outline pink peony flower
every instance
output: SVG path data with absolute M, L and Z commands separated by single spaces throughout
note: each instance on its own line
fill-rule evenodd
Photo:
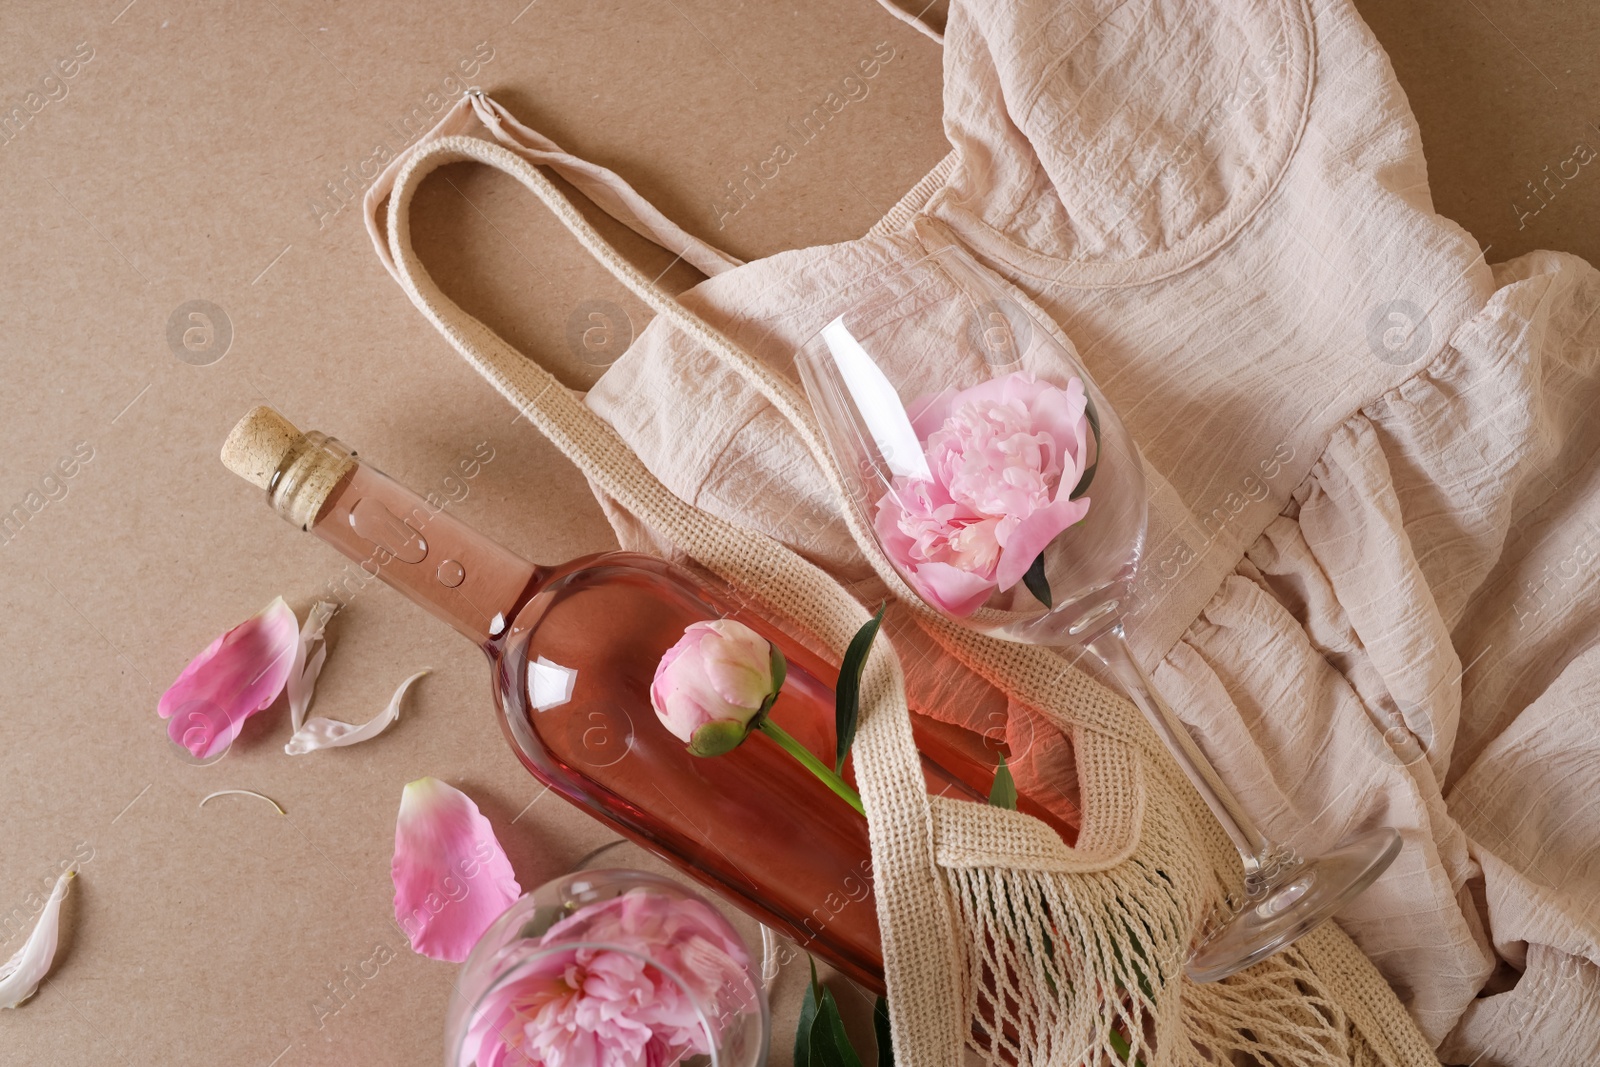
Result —
M 1019 582 L 1037 557 L 1056 536 L 1085 516 L 1090 498 L 1068 499 L 1086 468 L 1088 436 L 1087 401 L 1081 379 L 1072 376 L 1065 390 L 1019 371 L 961 391 L 950 389 L 912 404 L 912 425 L 925 450 L 932 480 L 896 477 L 889 491 L 877 502 L 874 524 L 885 551 L 922 597 L 938 608 L 956 616 L 971 615 L 995 589 L 1007 590 Z
M 699 755 L 717 755 L 742 741 L 750 724 L 774 691 L 773 649 L 770 643 L 745 625 L 730 619 L 692 623 L 681 637 L 663 656 L 656 669 L 651 688 L 651 703 L 664 726 Z
M 642 888 L 586 906 L 548 929 L 538 944 L 555 947 L 524 973 L 489 994 L 477 1009 L 466 1035 L 463 1060 L 479 1067 L 669 1067 L 688 1054 L 709 1054 L 720 1020 L 751 1004 L 719 1005 L 719 995 L 752 996 L 745 969 L 749 961 L 743 945 L 728 935 L 717 914 L 700 901 L 673 898 Z

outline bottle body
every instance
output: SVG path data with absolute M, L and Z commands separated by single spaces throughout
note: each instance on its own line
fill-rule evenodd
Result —
M 722 757 L 696 757 L 657 720 L 648 693 L 658 661 L 691 623 L 733 617 L 781 648 L 789 674 L 770 712 L 774 721 L 826 764 L 833 763 L 836 669 L 713 582 L 655 557 L 613 551 L 548 568 L 533 565 L 420 498 L 321 435 L 307 434 L 307 454 L 330 465 L 326 495 L 309 508 L 291 492 L 298 483 L 275 476 L 268 488 L 275 507 L 477 643 L 489 658 L 503 730 L 521 762 L 540 782 L 872 990 L 884 989 L 866 820 L 788 754 L 759 732 Z M 929 792 L 986 803 L 999 752 L 981 736 L 913 714 L 913 727 Z M 1070 836 L 1074 831 L 1024 795 L 1018 804 Z
M 834 762 L 836 665 L 825 661 L 712 582 L 652 556 L 612 551 L 551 568 L 491 650 L 496 698 L 507 738 L 528 770 L 556 792 L 668 861 L 870 989 L 883 991 L 882 962 L 866 820 L 770 739 L 756 731 L 734 750 L 718 757 L 697 757 L 659 722 L 650 701 L 650 684 L 661 657 L 692 623 L 730 617 L 748 626 L 782 650 L 789 670 L 770 714 L 774 722 L 827 764 Z M 981 736 L 912 714 L 913 731 L 929 793 L 986 804 L 998 756 Z M 1057 819 L 1027 797 L 1018 806 L 1053 823 Z M 854 783 L 853 767 L 847 762 L 844 776 Z
M 789 664 L 789 678 L 769 714 L 816 755 L 831 752 L 832 690 L 822 681 L 828 670 L 761 619 L 729 610 L 706 586 L 654 557 L 611 553 L 560 567 L 522 609 L 496 658 L 496 694 L 508 739 L 527 768 L 545 784 L 652 850 L 860 981 L 881 987 L 881 966 L 865 820 L 766 737 L 757 734 L 723 757 L 696 757 L 657 721 L 648 693 L 657 661 L 692 622 L 733 616 L 780 645 Z M 825 704 L 828 729 L 825 738 L 819 720 Z

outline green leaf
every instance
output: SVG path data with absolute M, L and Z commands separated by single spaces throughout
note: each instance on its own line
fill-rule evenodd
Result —
M 818 982 L 814 960 L 809 958 L 811 979 L 802 1003 L 795 1039 L 794 1064 L 798 1067 L 808 1067 L 810 1056 L 811 1030 L 818 1010 L 820 983 Z
M 816 1016 L 812 1023 L 809 1047 L 809 1067 L 863 1067 L 860 1058 L 851 1044 L 847 1034 L 836 1002 L 831 991 L 823 988 Z
M 1101 455 L 1101 430 L 1099 420 L 1092 400 L 1086 394 L 1085 399 L 1086 403 L 1085 412 L 1094 440 L 1096 462 L 1085 469 L 1077 484 L 1069 495 L 1069 500 L 1078 498 L 1086 493 L 1095 475 Z
M 1003 753 L 1001 752 L 989 799 L 989 805 L 1009 810 L 1016 810 L 1018 795 L 1014 780 Z
M 875 999 L 873 1016 L 874 1028 L 878 1052 L 877 1067 L 893 1067 L 894 1061 L 890 1021 L 886 999 L 880 996 Z
M 1123 1063 L 1127 1063 L 1131 1052 L 1131 1045 L 1120 1032 L 1113 1028 L 1108 1030 L 1108 1039 L 1116 1055 Z M 1138 1059 L 1137 1064 L 1143 1067 L 1143 1061 Z
M 1052 595 L 1044 569 L 1044 555 L 1042 551 L 1035 559 L 1023 577 L 1023 581 L 1030 592 L 1047 608 L 1053 607 Z
M 1124 921 L 1124 928 L 1127 932 L 1129 953 L 1132 958 L 1131 967 L 1136 977 L 1137 984 L 1144 995 L 1154 1002 L 1155 996 L 1152 983 L 1147 970 L 1149 957 L 1139 938 Z M 1119 965 L 1131 965 L 1116 942 L 1112 942 L 1113 952 Z
M 872 644 L 880 628 L 886 608 L 886 600 L 870 620 L 859 629 L 850 642 L 844 656 L 836 689 L 836 751 L 835 774 L 842 774 L 845 761 L 853 744 L 859 720 L 859 700 L 860 678 Z

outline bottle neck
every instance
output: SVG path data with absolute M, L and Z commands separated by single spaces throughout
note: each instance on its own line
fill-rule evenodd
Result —
M 367 575 L 379 578 L 483 647 L 508 630 L 513 613 L 546 573 L 373 468 L 360 463 L 335 440 L 324 438 L 311 443 L 319 463 L 337 480 L 310 518 L 295 514 L 293 494 L 283 494 L 276 482 L 268 491 L 276 508 L 357 563 Z

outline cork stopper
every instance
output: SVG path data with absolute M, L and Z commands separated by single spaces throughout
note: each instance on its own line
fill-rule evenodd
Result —
M 335 440 L 315 431 L 301 433 L 279 413 L 267 406 L 258 406 L 241 419 L 227 438 L 220 455 L 226 468 L 267 492 L 271 505 L 285 518 L 306 530 L 315 522 L 329 496 L 355 464 L 351 453 Z
M 223 463 L 229 470 L 262 489 L 269 489 L 273 478 L 301 435 L 299 431 L 273 408 L 262 405 L 254 408 L 239 421 L 230 433 L 222 448 L 221 457 Z

